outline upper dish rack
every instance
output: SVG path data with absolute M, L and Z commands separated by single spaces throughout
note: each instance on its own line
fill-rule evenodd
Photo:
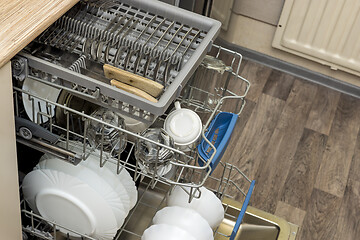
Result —
M 196 86 L 192 80 L 184 90 L 182 95 L 179 99 L 182 103 L 184 107 L 191 108 L 200 114 L 203 119 L 204 124 L 202 134 L 202 138 L 208 149 L 208 159 L 200 158 L 196 149 L 191 152 L 184 152 L 143 137 L 137 134 L 120 127 L 112 125 L 100 119 L 90 116 L 91 112 L 85 112 L 86 108 L 82 105 L 76 109 L 66 99 L 62 101 L 60 96 L 56 102 L 43 98 L 23 89 L 15 84 L 14 89 L 14 98 L 16 114 L 17 116 L 21 115 L 21 108 L 19 105 L 19 99 L 24 98 L 30 103 L 31 111 L 34 122 L 44 127 L 50 131 L 60 136 L 59 141 L 64 142 L 65 149 L 61 149 L 53 145 L 38 141 L 36 138 L 27 143 L 38 148 L 45 148 L 52 153 L 63 153 L 62 157 L 75 163 L 82 160 L 86 160 L 90 154 L 95 154 L 100 160 L 99 165 L 102 166 L 107 163 L 112 163 L 118 165 L 118 173 L 124 168 L 134 172 L 136 180 L 146 176 L 153 180 L 153 185 L 160 181 L 169 184 L 185 186 L 197 189 L 202 186 L 215 167 L 213 163 L 221 158 L 215 159 L 217 149 L 214 145 L 214 141 L 206 135 L 211 123 L 219 112 L 234 112 L 233 115 L 237 118 L 245 105 L 245 97 L 251 84 L 247 80 L 238 75 L 242 58 L 240 54 L 213 44 L 212 54 L 217 57 L 226 57 L 229 63 L 229 68 L 227 74 L 222 75 L 224 79 L 215 79 L 221 83 L 215 94 L 218 100 L 215 106 L 209 105 L 209 95 L 213 100 L 214 93 L 204 91 Z M 154 174 L 146 173 L 140 170 L 136 161 L 130 161 L 134 151 L 136 139 L 142 139 L 151 143 L 160 148 L 164 148 L 175 153 L 175 160 L 171 162 L 173 169 L 175 173 L 171 178 Z M 103 128 L 110 128 L 116 131 L 127 135 L 127 151 L 113 154 L 105 151 L 103 142 L 99 143 L 100 151 L 95 151 L 95 148 L 88 145 L 88 134 L 87 130 L 90 121 L 98 123 Z M 70 140 L 75 140 L 83 143 L 83 147 L 76 152 L 67 151 L 68 147 L 72 144 Z M 162 127 L 166 113 L 157 119 L 153 126 L 158 127 Z M 33 76 L 29 74 L 27 78 L 44 83 L 48 83 L 37 76 Z M 236 94 L 228 89 L 236 85 L 240 92 Z M 208 95 L 204 100 L 199 99 L 199 91 Z M 39 101 L 46 103 L 38 106 Z M 43 119 L 49 119 L 46 123 Z M 76 101 L 81 101 L 79 97 Z M 192 197 L 193 193 L 188 194 Z M 16 82 L 21 85 L 22 82 Z M 61 93 L 67 92 L 66 90 Z
M 112 1 L 82 1 L 66 13 L 21 52 L 18 56 L 17 63 L 13 66 L 16 77 L 23 80 L 25 75 L 33 69 L 47 76 L 44 80 L 48 84 L 70 91 L 80 97 L 97 104 L 131 115 L 141 121 L 151 122 L 164 113 L 174 99 L 178 97 L 182 89 L 211 46 L 218 33 L 221 25 L 218 21 L 165 4 L 159 1 L 126 0 Z M 104 78 L 102 64 L 109 64 L 132 73 L 160 83 L 164 86 L 164 90 L 158 98 L 158 102 L 151 102 L 110 85 L 110 79 Z

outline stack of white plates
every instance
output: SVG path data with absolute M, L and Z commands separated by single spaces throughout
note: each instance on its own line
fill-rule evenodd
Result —
M 22 187 L 25 199 L 34 212 L 38 213 L 46 219 L 57 223 L 66 228 L 58 228 L 59 232 L 67 233 L 71 236 L 79 236 L 68 231 L 69 228 L 79 233 L 101 240 L 113 239 L 117 231 L 123 224 L 130 210 L 135 206 L 137 199 L 137 192 L 135 184 L 129 173 L 124 168 L 120 174 L 116 174 L 116 166 L 108 163 L 102 168 L 99 167 L 99 159 L 91 155 L 87 160 L 82 162 L 76 166 L 46 154 L 45 154 L 33 171 L 24 178 Z M 80 154 L 82 148 L 81 144 L 72 142 L 71 150 Z
M 141 240 L 176 240 L 180 239 L 195 240 L 214 240 L 213 232 L 207 221 L 198 213 L 193 209 L 176 206 L 169 207 L 165 207 L 157 212 L 152 220 L 153 225 L 146 229 L 143 234 Z

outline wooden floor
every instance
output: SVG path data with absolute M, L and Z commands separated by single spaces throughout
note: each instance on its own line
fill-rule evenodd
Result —
M 360 99 L 345 95 L 335 91 L 246 60 L 241 75 L 249 80 L 252 84 L 247 99 L 247 103 L 237 125 L 237 129 L 225 154 L 223 159 L 236 165 L 251 178 L 256 180 L 256 186 L 250 204 L 255 207 L 282 217 L 291 222 L 301 226 L 296 240 L 312 240 L 318 239 L 331 240 L 335 239 L 348 240 L 360 239 Z

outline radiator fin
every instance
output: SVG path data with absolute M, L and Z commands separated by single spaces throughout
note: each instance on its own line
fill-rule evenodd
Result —
M 276 33 L 274 38 L 273 45 L 275 47 L 330 66 L 334 69 L 340 69 L 360 76 L 360 0 L 286 0 L 284 6 Z

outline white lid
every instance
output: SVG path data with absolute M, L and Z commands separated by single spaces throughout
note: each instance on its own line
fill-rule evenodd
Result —
M 201 133 L 202 127 L 201 119 L 199 117 L 196 113 L 188 109 L 178 109 L 169 114 L 169 115 L 166 119 L 164 124 L 164 128 L 167 132 L 174 140 L 175 144 L 188 144 L 193 142 L 197 140 Z

